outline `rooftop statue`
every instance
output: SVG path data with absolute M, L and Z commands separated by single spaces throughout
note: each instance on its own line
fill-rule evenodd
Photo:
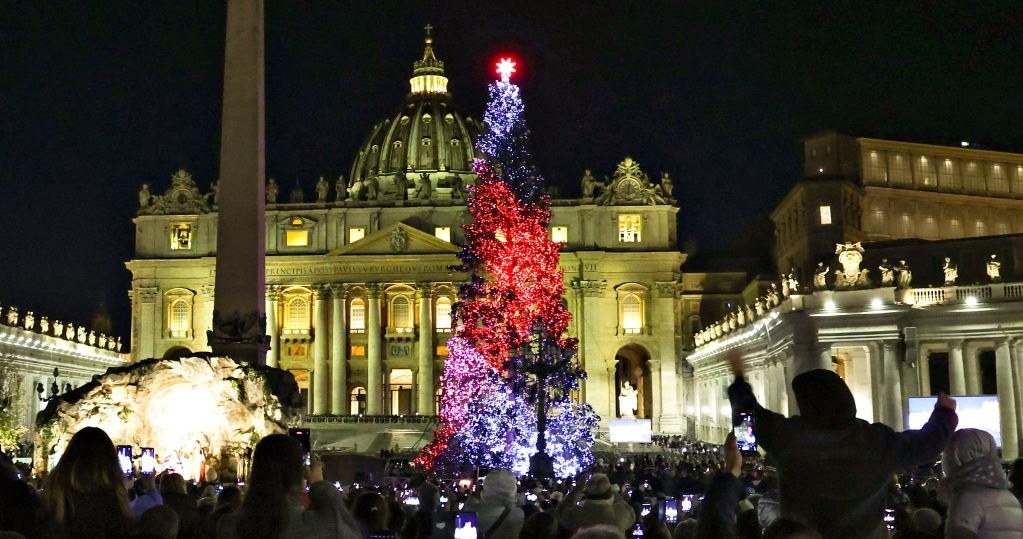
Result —
M 279 188 L 274 178 L 271 177 L 267 182 L 265 193 L 266 199 L 266 204 L 276 204 L 278 199 L 279 193 Z
M 1000 271 L 1001 263 L 997 258 L 997 254 L 991 254 L 989 259 L 986 264 L 986 272 L 991 282 L 996 283 L 1001 281 Z
M 641 170 L 639 164 L 630 157 L 626 157 L 622 162 L 617 165 L 614 175 L 607 187 L 594 201 L 597 205 L 614 205 L 618 204 L 633 205 L 639 204 L 658 205 L 667 204 L 662 185 L 653 183 L 647 174 Z
M 344 201 L 347 197 L 348 193 L 347 186 L 344 175 L 340 175 L 335 183 L 336 198 L 336 202 L 340 202 Z
M 942 269 L 944 274 L 944 284 L 947 286 L 955 285 L 958 277 L 958 266 L 951 262 L 950 257 L 945 257 Z
M 814 272 L 814 289 L 820 290 L 827 288 L 827 275 L 830 270 L 830 266 L 824 266 L 824 262 L 818 262 L 818 266 Z
M 583 198 L 593 198 L 604 192 L 607 187 L 605 183 L 594 178 L 590 169 L 585 169 L 584 174 L 581 180 L 581 190 Z
M 897 274 L 897 287 L 901 289 L 911 288 L 912 274 L 909 266 L 905 260 L 900 260 L 898 265 L 894 267 L 894 270 Z
M 426 200 L 431 198 L 432 192 L 432 185 L 429 173 L 420 173 L 420 179 L 417 181 L 414 193 L 414 197 L 419 200 Z
M 405 172 L 399 171 L 395 173 L 393 178 L 396 195 L 397 200 L 403 200 L 407 199 L 408 181 Z
M 143 184 L 139 193 L 140 215 L 166 215 L 207 213 L 211 211 L 208 201 L 210 195 L 201 193 L 191 174 L 183 169 L 179 169 L 171 176 L 171 185 L 163 195 L 151 195 L 149 183 Z
M 329 190 L 329 185 L 322 175 L 320 176 L 316 185 L 317 203 L 324 203 L 327 201 L 327 197 Z
M 662 194 L 666 197 L 671 198 L 673 197 L 673 188 L 674 190 L 673 182 L 668 172 L 662 172 L 661 185 Z
M 843 244 L 836 244 L 836 253 L 842 269 L 835 271 L 836 280 L 835 281 L 835 289 L 845 289 L 863 287 L 869 286 L 869 269 L 860 269 L 860 264 L 862 263 L 864 250 L 860 242 L 846 242 Z
M 881 276 L 881 286 L 894 286 L 894 271 L 892 267 L 888 262 L 887 258 L 884 258 L 878 268 Z

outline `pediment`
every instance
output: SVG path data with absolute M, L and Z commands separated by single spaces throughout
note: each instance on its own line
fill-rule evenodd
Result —
M 460 251 L 460 247 L 400 222 L 388 225 L 356 242 L 344 246 L 330 252 L 327 256 L 350 255 L 390 255 L 413 254 L 456 254 Z

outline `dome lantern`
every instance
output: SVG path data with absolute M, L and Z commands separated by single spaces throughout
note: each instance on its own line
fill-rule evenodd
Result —
M 411 93 L 415 94 L 430 93 L 446 93 L 448 80 L 444 75 L 444 69 L 443 62 L 437 59 L 432 48 L 433 39 L 431 35 L 432 28 L 429 24 L 424 28 L 426 32 L 424 52 L 421 60 L 414 62 L 413 67 L 413 76 L 410 80 Z

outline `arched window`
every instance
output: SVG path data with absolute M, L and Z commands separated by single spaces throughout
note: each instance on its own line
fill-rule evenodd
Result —
M 366 410 L 366 389 L 360 386 L 353 389 L 350 394 L 350 413 L 353 415 L 363 415 Z
M 183 298 L 180 298 L 173 301 L 170 307 L 170 335 L 174 338 L 187 338 L 190 329 L 191 307 L 189 301 Z
M 451 300 L 446 297 L 437 298 L 435 309 L 435 326 L 438 331 L 450 331 L 452 323 L 451 316 Z
M 310 326 L 310 306 L 308 300 L 300 296 L 290 298 L 287 302 L 284 315 L 284 328 L 287 330 L 307 330 Z
M 365 316 L 366 314 L 366 308 L 364 300 L 360 298 L 356 298 L 351 301 L 350 308 L 350 332 L 360 333 L 365 332 L 366 324 Z
M 626 294 L 622 300 L 622 327 L 625 333 L 629 334 L 636 333 L 640 333 L 642 329 L 642 301 L 640 297 L 635 294 Z
M 413 327 L 412 322 L 411 302 L 407 296 L 400 295 L 393 298 L 391 305 L 391 326 L 397 333 L 406 333 L 411 332 Z

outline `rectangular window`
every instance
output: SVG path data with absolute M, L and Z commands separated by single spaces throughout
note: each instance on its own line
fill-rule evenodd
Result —
M 551 228 L 551 242 L 562 243 L 562 244 L 567 243 L 568 239 L 568 228 L 564 226 L 555 226 Z
M 916 175 L 917 183 L 924 186 L 932 187 L 937 185 L 937 175 L 932 161 L 925 156 L 920 156 L 916 161 Z
M 350 308 L 350 331 L 354 333 L 360 333 L 365 332 L 366 324 L 365 318 L 366 312 L 366 307 L 363 300 L 357 298 L 352 301 Z
M 991 192 L 1004 193 L 1009 192 L 1009 187 L 1005 167 L 999 164 L 992 164 L 988 171 L 988 187 Z
M 822 225 L 827 225 L 832 224 L 831 205 L 819 205 L 820 223 Z
M 866 183 L 887 183 L 887 174 L 884 154 L 877 151 L 870 151 L 866 158 L 864 170 L 864 179 Z
M 624 214 L 618 216 L 618 221 L 619 241 L 625 243 L 636 243 L 641 241 L 642 223 L 641 215 L 633 214 Z
M 349 243 L 354 243 L 360 240 L 365 237 L 366 230 L 362 227 L 349 227 L 348 239 Z
M 960 219 L 956 218 L 951 218 L 949 222 L 949 230 L 950 236 L 954 238 L 961 237 L 962 233 L 962 225 Z
M 399 333 L 406 333 L 412 331 L 411 303 L 407 297 L 399 296 L 393 299 L 391 303 L 392 327 Z
M 964 188 L 970 192 L 981 192 L 985 191 L 985 183 L 981 166 L 975 162 L 968 162 L 964 168 L 963 174 Z
M 988 235 L 987 234 L 986 222 L 978 219 L 974 224 L 974 236 L 979 237 Z
M 928 239 L 936 239 L 938 235 L 936 218 L 932 216 L 927 216 L 924 221 L 923 232 L 922 236 Z
M 192 248 L 191 235 L 191 224 L 177 224 L 172 226 L 171 233 L 170 242 L 172 250 L 189 250 Z
M 1013 171 L 1011 183 L 1011 191 L 1015 194 L 1023 194 L 1023 166 L 1017 166 L 1013 167 Z
M 287 247 L 297 247 L 308 246 L 309 232 L 308 230 L 287 230 L 285 233 L 285 242 Z
M 451 227 L 435 227 L 435 236 L 440 239 L 447 242 L 451 242 Z
M 350 348 L 350 356 L 366 356 L 366 347 L 363 345 L 352 345 Z
M 190 307 L 188 301 L 184 299 L 178 299 L 171 305 L 171 320 L 170 329 L 171 337 L 176 338 L 183 338 L 188 337 L 190 317 Z
M 640 333 L 642 326 L 642 301 L 636 296 L 631 294 L 624 297 L 622 301 L 622 326 L 625 333 L 630 334 Z
M 900 221 L 901 231 L 901 236 L 905 237 L 909 237 L 913 236 L 913 221 L 908 213 L 902 213 Z
M 938 176 L 939 186 L 943 189 L 957 190 L 962 188 L 962 179 L 959 173 L 957 163 L 950 159 L 944 159 L 938 170 Z
M 888 169 L 890 182 L 896 184 L 912 184 L 912 175 L 909 160 L 904 154 L 891 154 L 889 157 Z

